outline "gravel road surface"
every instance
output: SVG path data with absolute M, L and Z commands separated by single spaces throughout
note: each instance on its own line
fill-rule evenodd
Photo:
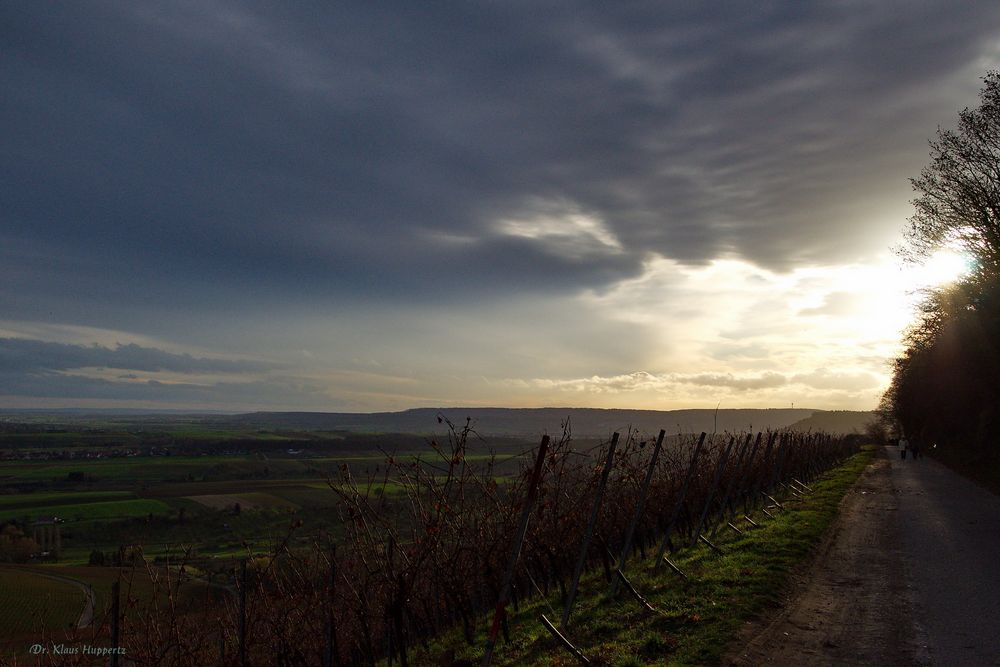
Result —
M 892 459 L 892 481 L 900 503 L 899 520 L 903 551 L 909 562 L 907 570 L 915 598 L 917 618 L 925 630 L 932 664 L 944 667 L 955 665 L 1000 665 L 1000 498 L 928 458 L 899 460 L 898 455 Z

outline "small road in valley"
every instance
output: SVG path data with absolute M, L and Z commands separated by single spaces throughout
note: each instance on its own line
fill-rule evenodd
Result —
M 94 592 L 91 586 L 79 580 L 55 574 L 40 573 L 36 571 L 33 574 L 72 585 L 78 588 L 84 593 L 85 597 L 84 605 L 76 624 L 76 628 L 84 628 L 88 627 L 93 623 L 96 600 Z
M 894 448 L 884 448 L 842 502 L 841 513 L 808 569 L 798 573 L 785 607 L 774 618 L 750 625 L 725 663 L 735 665 L 951 665 L 1000 666 L 1000 498 L 929 458 L 901 460 Z

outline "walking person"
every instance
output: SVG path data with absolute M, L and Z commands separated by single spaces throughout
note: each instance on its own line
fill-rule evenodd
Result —
M 914 440 L 910 443 L 909 447 L 911 451 L 913 460 L 917 460 L 921 455 L 921 438 L 914 438 Z
M 900 458 L 904 460 L 906 459 L 906 455 L 909 444 L 905 437 L 900 437 L 898 443 L 898 447 L 900 454 Z

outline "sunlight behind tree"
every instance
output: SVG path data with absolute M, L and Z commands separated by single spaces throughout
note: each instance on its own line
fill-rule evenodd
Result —
M 1000 187 L 1000 70 L 986 73 L 978 107 L 961 111 L 957 130 L 938 130 L 937 139 L 930 142 L 931 161 L 911 183 L 917 194 L 903 253 L 919 267 L 914 276 L 927 282 L 917 321 L 906 331 L 904 353 L 895 360 L 893 379 L 881 401 L 880 412 L 887 429 L 925 442 L 942 444 L 939 455 L 962 467 L 982 471 L 1000 467 L 1000 453 L 995 434 L 1000 425 Z
M 968 275 L 973 265 L 973 260 L 967 253 L 949 248 L 943 248 L 933 253 L 925 262 L 913 270 L 913 277 L 916 282 L 931 287 L 945 285 L 961 279 Z

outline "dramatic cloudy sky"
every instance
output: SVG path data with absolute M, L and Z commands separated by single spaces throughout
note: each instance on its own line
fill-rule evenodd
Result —
M 0 21 L 0 407 L 109 406 L 226 409 L 379 410 L 433 405 L 584 406 L 661 408 L 771 406 L 868 409 L 877 402 L 917 287 L 947 277 L 952 262 L 902 269 L 892 251 L 909 214 L 910 178 L 927 162 L 927 140 L 976 102 L 982 74 L 1000 63 L 1000 3 L 741 2 L 723 3 L 242 3 L 195 0 L 188 2 L 2 2 Z

